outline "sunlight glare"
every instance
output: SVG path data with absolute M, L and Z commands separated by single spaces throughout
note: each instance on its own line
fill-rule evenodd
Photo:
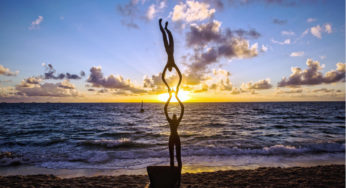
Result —
M 189 97 L 190 92 L 182 90 L 180 90 L 178 94 L 179 99 L 183 102 L 189 99 L 190 99 L 190 95 Z M 158 99 L 163 102 L 166 102 L 168 100 L 169 96 L 169 94 L 168 93 L 164 93 L 159 95 L 158 94 Z M 175 95 L 173 92 L 172 96 L 173 94 L 171 101 L 172 102 L 178 102 L 175 96 L 173 95 Z

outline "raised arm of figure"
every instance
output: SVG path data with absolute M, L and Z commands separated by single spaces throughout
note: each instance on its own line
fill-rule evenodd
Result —
M 168 54 L 169 51 L 169 47 L 166 34 L 164 29 L 163 28 L 161 23 L 162 21 L 162 19 L 159 19 L 159 22 L 160 30 L 162 34 L 164 43 L 165 49 Z
M 178 119 L 179 124 L 182 119 L 184 114 L 184 105 L 183 104 L 177 96 L 177 91 L 175 95 L 175 96 L 179 103 L 181 107 L 181 111 L 180 115 Z
M 170 91 L 169 93 L 169 97 L 164 107 L 164 110 L 166 118 L 168 122 L 171 122 L 171 120 L 168 114 L 168 108 L 167 110 L 168 106 L 168 105 L 172 97 L 172 95 Z
M 168 34 L 169 40 L 169 52 L 172 53 L 173 56 L 174 48 L 174 42 L 172 34 L 168 28 L 167 29 L 168 23 L 169 22 L 166 22 L 165 29 Z

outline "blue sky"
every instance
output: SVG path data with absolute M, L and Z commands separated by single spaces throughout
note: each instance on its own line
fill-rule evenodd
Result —
M 186 72 L 194 72 L 190 66 L 199 61 L 192 58 L 197 51 L 202 54 L 211 48 L 217 49 L 222 42 L 210 41 L 204 46 L 188 46 L 186 40 L 192 26 L 200 27 L 214 21 L 221 23 L 218 35 L 225 35 L 226 29 L 248 31 L 253 30 L 259 33 L 260 37 L 242 36 L 233 36 L 229 41 L 237 40 L 249 43 L 248 50 L 252 45 L 257 44 L 256 55 L 233 54 L 227 57 L 218 52 L 217 60 L 208 63 L 199 75 L 203 77 L 197 85 L 185 84 L 185 90 L 189 90 L 197 101 L 207 95 L 216 98 L 222 93 L 222 101 L 287 100 L 344 100 L 344 79 L 306 83 L 302 82 L 289 83 L 282 87 L 276 87 L 282 78 L 291 76 L 291 67 L 298 67 L 303 70 L 307 69 L 306 62 L 310 59 L 319 63 L 321 67 L 318 71 L 325 75 L 327 71 L 335 70 L 338 62 L 345 63 L 345 4 L 344 0 L 326 1 L 294 1 L 290 0 L 274 1 L 261 0 L 255 1 L 197 1 L 193 0 L 181 1 L 67 1 L 10 1 L 2 0 L 0 4 L 0 20 L 3 25 L 0 30 L 0 65 L 12 74 L 0 73 L 1 101 L 98 101 L 101 95 L 106 101 L 135 101 L 140 96 L 144 96 L 153 102 L 156 95 L 165 91 L 159 86 L 143 87 L 144 78 L 148 78 L 150 83 L 156 83 L 151 75 L 158 75 L 162 70 L 167 60 L 157 20 L 162 17 L 164 21 L 168 21 L 175 40 L 175 60 L 178 66 Z M 57 73 L 79 74 L 82 70 L 86 74 L 79 79 L 51 79 L 42 77 L 47 69 L 48 64 L 52 65 Z M 91 75 L 90 68 L 100 66 L 103 77 L 95 82 L 88 80 Z M 53 95 L 44 89 L 44 83 L 53 83 L 62 95 Z M 23 84 L 29 77 L 36 77 L 40 82 L 23 89 Z M 206 14 L 188 14 L 199 6 L 204 7 Z M 115 78 L 116 85 L 107 84 L 110 75 L 120 76 L 124 79 Z M 58 84 L 64 81 L 74 87 L 64 91 Z M 228 71 L 230 75 L 217 75 L 212 73 L 212 69 Z M 218 84 L 229 79 L 231 87 L 212 86 Z M 148 15 L 150 5 L 155 9 L 155 14 Z M 183 15 L 180 20 L 174 20 L 174 14 Z M 270 79 L 269 83 L 263 85 L 258 81 Z M 202 87 L 208 88 L 203 92 L 195 92 Z M 124 11 L 135 10 L 128 14 L 120 11 L 121 7 Z M 185 7 L 179 13 L 175 7 Z M 257 87 L 245 86 L 250 82 Z M 221 2 L 223 6 L 216 6 L 215 2 Z M 132 27 L 128 24 L 136 24 L 137 28 Z M 344 75 L 345 70 L 337 72 Z M 191 2 L 196 6 L 188 7 Z M 314 33 L 312 28 L 319 30 Z M 317 91 L 323 88 L 325 92 Z M 214 101 L 212 97 L 207 100 Z

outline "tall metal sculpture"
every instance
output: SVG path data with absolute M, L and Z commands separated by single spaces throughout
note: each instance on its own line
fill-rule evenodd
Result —
M 181 153 L 181 147 L 180 138 L 177 131 L 179 125 L 183 117 L 184 113 L 184 105 L 180 100 L 178 96 L 179 89 L 182 79 L 181 73 L 179 69 L 175 63 L 173 54 L 174 50 L 174 44 L 173 37 L 170 31 L 167 27 L 168 26 L 168 22 L 165 23 L 165 28 L 163 28 L 161 23 L 163 19 L 160 19 L 159 22 L 160 30 L 162 34 L 165 48 L 168 58 L 167 62 L 163 70 L 162 79 L 168 90 L 169 96 L 168 100 L 165 104 L 164 109 L 165 115 L 170 127 L 170 134 L 168 146 L 169 146 L 170 162 L 170 166 L 148 166 L 147 169 L 150 181 L 150 187 L 180 187 L 181 173 L 182 168 Z M 176 98 L 179 103 L 181 110 L 181 112 L 178 119 L 177 114 L 173 114 L 172 119 L 168 114 L 168 106 L 170 102 L 172 97 L 172 93 L 175 93 Z M 168 84 L 165 77 L 167 69 L 172 72 L 173 68 L 177 71 L 179 78 L 178 84 L 176 86 L 174 91 Z M 176 156 L 178 167 L 174 167 L 174 145 L 176 150 Z M 167 34 L 169 39 L 167 41 Z
M 165 23 L 165 30 L 163 28 L 161 23 L 162 19 L 159 20 L 160 29 L 162 33 L 165 49 L 167 53 L 168 57 L 167 63 L 163 70 L 162 77 L 163 81 L 167 87 L 169 95 L 169 97 L 165 105 L 164 110 L 167 121 L 169 122 L 170 128 L 169 146 L 170 160 L 170 166 L 174 168 L 174 145 L 176 148 L 176 156 L 179 170 L 181 175 L 182 162 L 181 161 L 181 147 L 180 138 L 178 134 L 177 129 L 183 117 L 184 113 L 184 106 L 180 100 L 178 96 L 179 89 L 182 79 L 181 73 L 174 60 L 174 44 L 173 37 L 170 31 L 167 27 L 168 26 L 168 22 Z M 172 72 L 172 68 L 175 68 L 179 76 L 179 80 L 175 90 L 175 96 L 181 107 L 181 112 L 179 118 L 174 113 L 172 118 L 169 117 L 167 108 L 169 104 L 172 97 L 172 93 L 174 92 L 166 82 L 165 76 L 167 69 Z M 168 33 L 169 43 L 168 43 L 165 31 Z M 179 176 L 179 183 L 180 181 L 180 174 Z

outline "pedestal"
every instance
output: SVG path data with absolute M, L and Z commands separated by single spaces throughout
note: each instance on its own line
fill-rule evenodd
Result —
M 148 166 L 147 169 L 148 174 L 150 181 L 150 188 L 174 188 L 178 187 L 177 185 L 178 179 L 180 175 L 179 169 L 178 167 L 162 166 Z

